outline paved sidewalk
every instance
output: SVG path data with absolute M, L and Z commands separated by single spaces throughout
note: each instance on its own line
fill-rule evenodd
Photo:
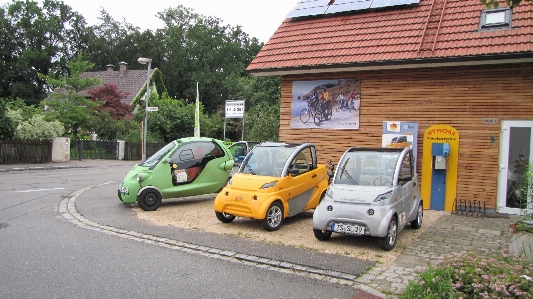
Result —
M 416 279 L 415 270 L 427 268 L 428 263 L 434 263 L 450 253 L 464 253 L 473 250 L 496 252 L 503 248 L 508 249 L 509 245 L 509 224 L 515 220 L 514 216 L 509 217 L 506 215 L 488 214 L 484 217 L 449 214 L 441 217 L 411 244 L 402 253 L 388 268 L 375 267 L 359 278 L 359 282 L 384 293 L 401 294 L 410 281 Z
M 131 165 L 132 167 L 136 164 L 141 163 L 141 161 L 113 160 L 87 159 L 82 160 L 72 160 L 61 162 L 38 163 L 16 164 L 0 164 L 0 172 L 18 171 L 35 170 L 49 170 L 71 168 L 79 168 L 102 167 L 110 167 L 119 165 L 123 166 L 126 165 Z
M 427 268 L 428 263 L 433 263 L 439 260 L 448 253 L 462 253 L 474 250 L 493 252 L 498 251 L 502 248 L 508 249 L 509 243 L 509 224 L 516 220 L 516 216 L 512 216 L 497 214 L 488 214 L 484 217 L 478 216 L 469 216 L 452 214 L 442 216 L 411 244 L 402 253 L 390 266 L 386 267 L 377 265 L 359 277 L 353 280 L 360 284 L 383 293 L 380 297 L 385 298 L 385 294 L 397 295 L 401 294 L 410 281 L 414 280 L 416 276 L 415 271 L 419 269 Z M 0 164 L 0 172 L 32 170 L 46 170 L 72 168 L 108 167 L 129 165 L 133 166 L 141 161 L 105 160 L 75 160 L 38 164 Z

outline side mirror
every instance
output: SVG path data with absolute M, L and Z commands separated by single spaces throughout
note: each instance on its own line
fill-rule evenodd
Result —
M 165 162 L 169 164 L 171 163 L 171 159 L 170 158 L 166 158 L 168 159 L 165 159 Z

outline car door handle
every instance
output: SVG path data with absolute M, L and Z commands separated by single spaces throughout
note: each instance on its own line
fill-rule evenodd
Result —
M 314 174 L 313 173 L 312 178 L 314 178 L 318 175 Z

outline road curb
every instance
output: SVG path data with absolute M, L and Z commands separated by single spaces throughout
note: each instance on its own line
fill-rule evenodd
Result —
M 190 243 L 150 234 L 141 233 L 134 231 L 122 229 L 107 225 L 102 225 L 85 218 L 76 208 L 76 199 L 88 190 L 94 188 L 112 183 L 111 181 L 104 183 L 85 187 L 72 193 L 61 201 L 58 207 L 59 213 L 69 222 L 79 227 L 135 241 L 190 253 L 256 267 L 260 269 L 292 274 L 321 280 L 344 285 L 352 286 L 356 289 L 362 290 L 380 298 L 387 298 L 384 294 L 370 287 L 360 284 L 358 277 L 352 274 L 337 272 L 339 271 L 326 270 L 312 267 L 243 253 Z

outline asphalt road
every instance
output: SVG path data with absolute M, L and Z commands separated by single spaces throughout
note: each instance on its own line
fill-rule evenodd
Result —
M 0 173 L 0 178 L 3 184 L 0 196 L 0 298 L 143 298 L 147 297 L 168 298 L 351 298 L 359 291 L 352 285 L 345 285 L 334 279 L 325 279 L 320 275 L 303 275 L 283 268 L 269 267 L 248 261 L 225 257 L 222 253 L 239 248 L 247 256 L 272 258 L 305 264 L 306 260 L 317 259 L 317 266 L 329 263 L 344 263 L 328 255 L 323 256 L 273 245 L 261 244 L 218 235 L 157 226 L 138 220 L 128 205 L 121 204 L 116 197 L 116 188 L 132 165 L 104 167 L 10 172 Z M 204 246 L 204 250 L 193 250 L 147 240 L 144 236 L 154 236 Z M 75 204 L 75 209 L 89 224 L 69 220 L 69 214 L 64 209 L 70 203 Z M 354 264 L 362 271 L 371 265 L 362 262 Z M 112 233 L 117 229 L 128 231 L 127 235 Z M 208 254 L 209 248 L 216 249 L 214 254 Z

